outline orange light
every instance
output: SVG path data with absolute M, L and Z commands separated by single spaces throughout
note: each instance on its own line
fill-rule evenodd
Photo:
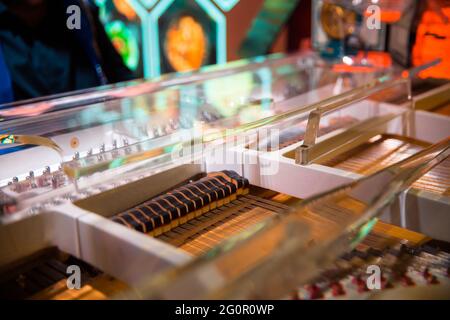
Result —
M 441 58 L 441 63 L 436 66 L 426 69 L 419 73 L 419 77 L 424 78 L 430 77 L 435 78 L 450 79 L 450 24 L 446 24 L 436 12 L 432 11 L 425 11 L 421 18 L 420 23 L 416 32 L 416 41 L 412 53 L 412 62 L 414 66 L 421 65 L 438 58 Z M 450 7 L 448 8 L 442 8 L 441 12 L 450 19 Z
M 401 19 L 402 13 L 401 11 L 393 10 L 384 10 L 382 9 L 380 13 L 380 18 L 382 22 L 387 23 L 394 23 Z M 365 18 L 371 15 L 373 13 L 366 11 L 364 13 Z
M 359 61 L 365 58 L 369 61 L 369 64 L 375 67 L 380 68 L 387 68 L 391 67 L 392 63 L 392 59 L 389 53 L 385 52 L 371 51 L 364 53 L 363 51 L 359 51 L 356 58 Z
M 332 66 L 334 67 L 332 68 L 333 72 L 342 73 L 368 73 L 373 72 L 377 69 L 369 66 L 354 66 L 343 64 L 337 64 Z
M 121 53 L 122 52 L 126 49 L 126 45 L 123 39 L 116 37 L 112 39 L 112 42 L 116 50 Z
M 384 52 L 370 51 L 366 53 L 360 50 L 354 59 L 353 59 L 356 65 L 338 64 L 333 66 L 333 72 L 345 72 L 364 73 L 368 73 L 376 71 L 378 69 L 385 69 L 391 67 L 392 63 L 392 59 L 389 53 Z M 368 65 L 366 66 L 359 64 L 363 59 L 367 59 Z
M 136 13 L 128 2 L 128 0 L 113 0 L 113 2 L 117 10 L 122 14 L 127 17 L 127 19 L 131 21 L 136 19 Z
M 202 66 L 206 54 L 207 44 L 206 36 L 202 27 L 192 16 L 184 16 L 170 26 L 166 34 L 165 47 L 165 52 L 169 62 L 176 71 L 187 71 L 197 69 Z

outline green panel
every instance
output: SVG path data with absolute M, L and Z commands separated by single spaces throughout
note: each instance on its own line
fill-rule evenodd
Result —
M 300 0 L 265 0 L 262 9 L 253 21 L 252 26 L 242 44 L 239 51 L 241 57 L 245 58 L 267 54 L 276 37 L 293 12 L 299 4 Z

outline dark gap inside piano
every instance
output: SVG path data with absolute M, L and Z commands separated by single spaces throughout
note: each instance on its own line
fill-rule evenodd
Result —
M 39 251 L 29 256 L 3 267 L 0 271 L 0 299 L 64 299 L 103 299 L 116 291 L 125 290 L 126 285 L 121 282 L 110 277 L 91 265 L 72 256 L 62 252 L 55 247 L 51 247 Z M 73 265 L 79 267 L 81 272 L 80 277 L 81 289 L 69 289 L 67 285 L 67 279 L 73 273 L 67 273 L 68 267 Z

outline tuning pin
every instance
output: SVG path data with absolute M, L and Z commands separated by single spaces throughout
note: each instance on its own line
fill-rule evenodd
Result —
M 94 149 L 90 148 L 87 153 L 88 156 L 92 156 L 93 152 L 93 150 Z
M 30 211 L 31 215 L 34 215 L 39 213 L 43 208 L 43 206 L 39 204 L 35 205 L 30 208 Z
M 102 144 L 100 147 L 100 152 L 97 156 L 97 157 L 100 162 L 103 158 L 103 155 L 101 154 L 104 154 L 106 149 L 105 148 L 105 144 Z
M 125 154 L 129 154 L 131 152 L 131 148 L 129 147 L 129 143 L 127 139 L 123 139 L 123 144 L 125 148 Z
M 34 182 L 34 178 L 29 176 L 27 176 L 26 179 L 27 184 L 26 187 L 29 188 L 35 188 L 36 186 L 36 184 Z
M 112 155 L 114 158 L 118 156 L 119 153 L 117 149 L 118 149 L 117 145 L 117 141 L 115 140 L 113 140 L 113 148 Z
M 53 199 L 51 203 L 53 204 L 51 205 L 60 205 L 64 202 L 64 198 L 60 197 L 57 197 Z
M 52 176 L 52 188 L 54 189 L 58 188 L 58 178 L 56 176 Z
M 79 199 L 80 197 L 77 193 L 73 192 L 75 193 L 72 193 L 68 195 L 68 199 L 71 201 L 75 201 Z
M 80 155 L 79 152 L 75 152 L 74 157 L 73 155 L 73 160 L 79 160 L 80 159 Z
M 169 126 L 174 130 L 178 129 L 178 123 L 171 118 L 169 121 Z
M 19 181 L 18 177 L 13 177 L 13 183 L 18 183 Z
M 34 173 L 35 172 L 31 171 L 29 172 L 29 176 L 26 178 L 30 183 L 31 188 L 35 188 L 37 187 L 35 183 L 35 178 Z
M 153 137 L 156 138 L 160 136 L 159 133 L 158 129 L 156 128 L 154 129 L 153 130 Z
M 44 170 L 43 174 L 50 174 L 51 173 L 51 169 L 50 166 L 46 166 Z

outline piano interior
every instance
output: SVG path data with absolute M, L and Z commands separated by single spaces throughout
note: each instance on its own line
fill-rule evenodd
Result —
M 127 299 L 167 273 L 181 274 L 189 268 L 228 250 L 233 253 L 235 243 L 243 243 L 270 224 L 280 226 L 301 211 L 300 221 L 308 225 L 313 244 L 323 244 L 332 234 L 347 239 L 350 228 L 360 218 L 372 215 L 360 236 L 329 264 L 321 266 L 313 278 L 301 283 L 291 283 L 279 299 L 332 299 L 413 298 L 436 289 L 436 296 L 448 299 L 450 256 L 449 246 L 450 166 L 448 139 L 450 132 L 449 105 L 440 89 L 435 107 L 425 110 L 414 109 L 408 91 L 410 80 L 391 75 L 368 74 L 364 77 L 340 74 L 325 65 L 294 55 L 251 64 L 242 70 L 234 67 L 212 74 L 199 74 L 194 83 L 182 77 L 177 87 L 162 81 L 155 92 L 142 92 L 135 87 L 113 89 L 98 99 L 89 94 L 55 101 L 55 112 L 34 116 L 19 116 L 0 122 L 0 128 L 14 127 L 14 135 L 3 137 L 0 200 L 0 299 Z M 395 196 L 382 208 L 367 199 L 375 199 L 394 186 L 388 183 L 365 189 L 346 198 L 331 198 L 329 192 L 361 185 L 378 175 L 406 174 L 403 167 L 390 168 L 412 158 L 428 170 L 408 169 L 410 174 L 421 172 L 416 181 L 398 180 Z M 367 267 L 378 264 L 382 271 L 382 290 L 375 292 L 367 287 Z M 7 149 L 10 143 L 30 136 L 36 141 L 52 142 L 61 147 L 62 156 L 42 145 L 20 145 L 14 150 Z M 191 159 L 171 157 L 172 153 L 199 142 L 203 149 Z M 204 150 L 218 150 L 225 145 L 220 152 L 238 161 L 234 163 L 218 162 Z M 81 273 L 80 289 L 71 289 L 69 285 L 72 266 L 78 266 Z M 416 106 L 429 105 L 430 93 L 425 91 L 415 99 Z M 217 94 L 208 90 L 234 81 L 238 86 Z M 99 113 L 93 120 L 85 111 L 92 107 Z M 188 298 L 192 293 L 190 287 L 183 287 L 181 294 Z M 274 78 L 266 84 L 263 72 L 270 72 Z M 224 142 L 230 137 L 239 143 L 229 146 Z M 228 267 L 241 266 L 239 261 L 228 261 Z M 262 244 L 253 255 L 265 252 Z M 138 298 L 149 298 L 144 289 Z M 260 292 L 257 298 L 264 298 L 267 292 Z M 277 168 L 276 172 L 268 173 L 267 168 Z M 277 135 L 265 135 L 272 129 Z M 246 80 L 241 89 L 238 82 Z M 297 90 L 283 90 L 289 86 Z M 270 245 L 273 239 L 264 239 Z

